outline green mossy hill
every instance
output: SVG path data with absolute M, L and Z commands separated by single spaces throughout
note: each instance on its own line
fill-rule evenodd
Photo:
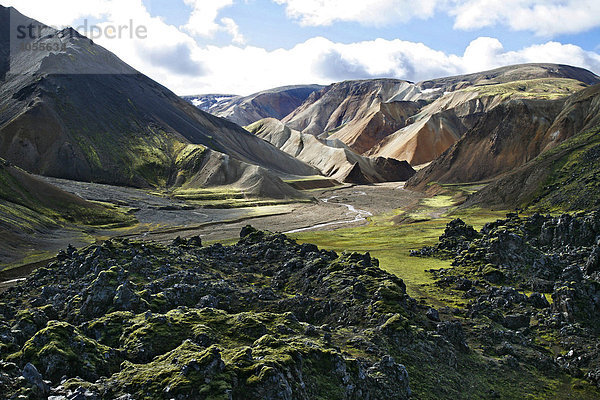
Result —
M 0 159 L 0 238 L 0 268 L 9 265 L 15 265 L 49 258 L 52 254 L 46 254 L 44 248 L 55 237 L 61 237 L 67 229 L 70 237 L 75 240 L 84 235 L 75 233 L 82 230 L 82 226 L 109 228 L 128 226 L 136 222 L 135 217 L 114 206 L 106 206 L 87 201 L 75 195 L 66 192 Z
M 21 208 L 25 208 L 39 214 L 41 221 L 45 216 L 58 222 L 69 222 L 90 225 L 128 224 L 133 222 L 133 217 L 124 214 L 116 210 L 107 208 L 84 200 L 79 197 L 65 192 L 39 179 L 12 165 L 4 160 L 0 159 L 0 205 L 10 208 L 14 205 L 14 210 L 3 217 L 8 219 L 12 215 L 18 218 Z
M 484 355 L 503 358 L 506 362 L 523 369 L 536 368 L 546 371 L 561 371 L 571 375 L 572 379 L 581 379 L 600 387 L 600 286 L 600 212 L 572 215 L 567 214 L 556 217 L 537 214 L 523 219 L 516 214 L 509 214 L 506 219 L 486 224 L 478 233 L 459 220 L 451 221 L 437 245 L 412 252 L 412 256 L 451 258 L 453 268 L 432 270 L 438 286 L 455 295 L 460 295 L 469 303 L 458 315 L 469 320 L 468 335 L 476 339 Z
M 540 155 L 529 163 L 506 176 L 489 185 L 468 199 L 466 205 L 470 206 L 474 204 L 497 207 L 519 207 L 550 211 L 563 210 L 573 211 L 595 209 L 600 208 L 600 126 L 584 132 L 566 141 L 557 147 Z

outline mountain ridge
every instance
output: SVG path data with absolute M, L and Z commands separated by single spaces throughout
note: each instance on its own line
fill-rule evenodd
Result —
M 242 126 L 248 125 L 261 119 L 270 117 L 278 119 L 282 119 L 291 112 L 303 103 L 310 94 L 323 88 L 321 85 L 289 85 L 280 87 L 269 89 L 246 96 L 230 95 L 212 95 L 214 94 L 191 96 L 184 96 L 183 98 L 203 110 L 212 114 L 226 119 Z
M 322 174 L 340 182 L 360 184 L 380 183 L 394 181 L 405 181 L 412 176 L 415 172 L 406 161 L 400 161 L 382 157 L 370 158 L 364 157 L 355 153 L 338 139 L 330 140 L 319 139 L 312 135 L 293 130 L 278 120 L 271 118 L 258 121 L 247 127 L 248 130 L 291 155 L 319 169 Z

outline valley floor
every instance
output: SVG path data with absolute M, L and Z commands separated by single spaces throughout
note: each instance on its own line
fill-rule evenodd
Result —
M 164 193 L 155 193 L 138 189 L 49 178 L 42 178 L 64 190 L 92 201 L 110 204 L 134 215 L 139 222 L 133 226 L 115 229 L 96 228 L 64 229 L 41 235 L 36 246 L 21 254 L 0 260 L 0 266 L 4 264 L 4 271 L 0 273 L 0 280 L 14 279 L 20 269 L 25 274 L 31 271 L 31 267 L 51 258 L 60 250 L 71 244 L 80 247 L 113 237 L 128 237 L 161 241 L 169 241 L 178 236 L 185 237 L 200 235 L 205 242 L 228 241 L 236 239 L 242 226 L 248 224 L 275 232 L 316 231 L 363 225 L 367 223 L 366 219 L 374 215 L 391 213 L 395 208 L 412 207 L 420 201 L 423 195 L 402 189 L 402 183 L 394 183 L 365 186 L 348 185 L 331 189 L 319 189 L 308 192 L 316 201 L 300 203 L 258 204 L 254 206 L 221 208 L 225 202 L 221 200 L 203 202 L 202 206 L 193 201 L 174 198 Z
M 301 242 L 311 242 L 321 247 L 338 251 L 368 251 L 382 261 L 381 267 L 405 279 L 410 294 L 418 298 L 432 300 L 426 289 L 431 283 L 431 278 L 424 270 L 447 265 L 442 261 L 408 258 L 410 250 L 434 244 L 448 222 L 457 215 L 446 215 L 455 206 L 455 198 L 449 195 L 438 195 L 430 199 L 417 192 L 406 190 L 401 182 L 366 185 L 350 185 L 309 191 L 315 202 L 263 205 L 251 207 L 218 208 L 221 203 L 199 206 L 193 202 L 170 197 L 164 193 L 153 193 L 145 190 L 91 183 L 86 183 L 43 177 L 49 183 L 89 200 L 113 205 L 134 214 L 139 223 L 130 227 L 114 229 L 90 228 L 80 231 L 67 229 L 53 232 L 51 239 L 40 239 L 38 247 L 29 253 L 11 260 L 0 273 L 0 291 L 13 284 L 70 244 L 81 247 L 113 237 L 117 237 L 168 242 L 179 236 L 185 238 L 200 236 L 205 243 L 232 243 L 237 241 L 241 227 L 250 224 L 258 229 L 285 233 Z M 467 222 L 477 227 L 504 215 L 502 212 L 479 212 L 460 213 Z M 456 187 L 451 190 L 458 198 L 466 188 Z
M 406 283 L 409 294 L 431 304 L 439 303 L 439 297 L 429 292 L 435 289 L 430 275 L 424 270 L 446 267 L 448 263 L 440 260 L 409 257 L 410 250 L 434 244 L 450 220 L 458 216 L 477 228 L 504 215 L 505 213 L 479 210 L 455 211 L 456 200 L 472 188 L 451 187 L 448 194 L 431 197 L 405 189 L 402 182 L 368 185 L 351 185 L 307 191 L 316 201 L 301 203 L 262 205 L 251 207 L 218 208 L 222 203 L 198 205 L 191 201 L 170 197 L 164 193 L 153 193 L 145 190 L 99 184 L 78 182 L 43 177 L 50 183 L 88 200 L 111 204 L 135 215 L 139 223 L 130 227 L 114 229 L 88 228 L 82 231 L 64 229 L 54 232 L 51 239 L 40 239 L 38 247 L 20 258 L 16 257 L 0 272 L 0 291 L 4 290 L 39 266 L 51 259 L 57 252 L 70 244 L 80 247 L 114 237 L 170 242 L 178 236 L 185 238 L 200 236 L 205 243 L 234 243 L 239 237 L 240 229 L 249 223 L 258 229 L 285 233 L 300 242 L 314 243 L 320 247 L 337 251 L 352 251 L 369 252 L 381 261 L 382 268 L 401 277 Z

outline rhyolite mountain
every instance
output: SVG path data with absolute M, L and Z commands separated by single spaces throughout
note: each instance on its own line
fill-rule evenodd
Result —
M 506 106 L 511 100 L 520 99 L 527 101 L 536 99 L 551 100 L 566 97 L 586 87 L 585 83 L 574 79 L 558 78 L 537 78 L 501 83 L 489 83 L 468 87 L 445 93 L 440 97 L 420 110 L 411 119 L 407 126 L 389 135 L 370 150 L 367 154 L 406 159 L 414 165 L 424 164 L 435 159 L 489 115 L 495 113 L 502 114 L 506 112 Z M 491 127 L 478 128 L 484 135 Z M 548 117 L 542 111 L 539 117 L 543 119 Z
M 529 162 L 501 177 L 467 199 L 465 206 L 476 205 L 497 208 L 531 207 L 548 210 L 564 209 L 573 210 L 597 209 L 600 204 L 600 85 L 595 85 L 569 98 L 558 116 L 548 130 L 549 134 L 548 150 Z M 553 145 L 562 138 L 565 142 Z
M 430 182 L 447 183 L 474 182 L 492 179 L 518 168 L 532 160 L 542 153 L 555 147 L 565 140 L 585 130 L 595 127 L 599 123 L 598 112 L 598 85 L 594 85 L 567 97 L 545 99 L 535 98 L 523 98 L 509 99 L 483 115 L 471 129 L 465 133 L 461 139 L 444 153 L 410 180 L 406 186 L 423 190 Z
M 246 128 L 251 132 L 274 145 L 289 154 L 319 169 L 322 174 L 340 182 L 363 184 L 400 181 L 405 181 L 416 173 L 406 161 L 401 161 L 391 158 L 378 157 L 372 158 L 365 157 L 356 153 L 338 139 L 330 140 L 320 139 L 312 135 L 294 130 L 285 125 L 280 121 L 273 118 L 268 118 L 256 122 Z
M 567 96 L 589 85 L 600 81 L 596 75 L 585 69 L 557 64 L 525 64 L 504 67 L 479 73 L 430 80 L 416 83 L 395 79 L 373 79 L 335 83 L 311 94 L 303 104 L 281 120 L 292 129 L 324 139 L 339 139 L 360 155 L 389 157 L 408 161 L 414 165 L 428 163 L 440 155 L 457 141 L 478 122 L 482 115 L 508 100 L 516 98 L 543 98 Z M 274 115 L 268 117 L 281 119 Z
M 159 84 L 130 67 L 105 49 L 70 29 L 59 31 L 44 26 L 41 38 L 30 39 L 39 47 L 53 45 L 66 48 L 60 51 L 23 51 L 15 46 L 11 51 L 9 67 L 0 83 L 0 156 L 32 173 L 77 180 L 144 187 L 180 185 L 191 182 L 214 185 L 236 185 L 253 180 L 252 186 L 259 196 L 263 190 L 279 197 L 293 197 L 299 194 L 281 182 L 275 174 L 312 175 L 319 172 L 230 122 L 203 112 Z M 2 20 L 20 21 L 22 25 L 43 25 L 20 14 L 15 9 L 1 7 Z M 1 40 L 7 41 L 5 28 Z M 269 185 L 277 183 L 275 190 Z
M 407 81 L 392 79 L 376 79 L 360 81 L 347 81 L 333 84 L 313 94 L 298 108 L 284 118 L 283 122 L 291 128 L 299 131 L 317 136 L 326 136 L 341 140 L 360 154 L 368 150 L 389 134 L 403 127 L 407 119 L 418 111 L 419 105 L 410 101 L 418 99 L 420 92 L 416 86 Z
M 282 119 L 298 107 L 307 99 L 310 94 L 323 88 L 321 85 L 296 85 L 275 88 L 263 91 L 247 96 L 225 95 L 213 95 L 215 94 L 192 96 L 185 96 L 184 99 L 190 102 L 202 110 L 226 119 L 242 126 L 248 125 L 264 118 L 271 118 Z

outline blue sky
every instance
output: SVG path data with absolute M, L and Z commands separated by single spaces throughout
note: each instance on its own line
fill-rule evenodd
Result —
M 286 84 L 317 83 L 326 84 L 339 80 L 378 77 L 391 77 L 415 81 L 448 75 L 478 71 L 508 64 L 527 62 L 558 62 L 584 67 L 600 74 L 600 0 L 245 0 L 34 0 L 0 0 L 3 5 L 12 5 L 27 15 L 56 26 L 80 25 L 84 19 L 106 26 L 132 21 L 148 28 L 149 37 L 109 39 L 101 36 L 96 41 L 139 70 L 180 94 L 217 93 L 244 94 Z
M 301 26 L 287 18 L 284 6 L 268 0 L 252 0 L 237 2 L 221 11 L 220 16 L 232 18 L 238 24 L 246 39 L 247 44 L 273 50 L 281 47 L 290 48 L 315 36 L 323 36 L 335 42 L 348 43 L 379 38 L 390 39 L 400 39 L 417 42 L 422 42 L 430 47 L 448 52 L 461 53 L 475 37 L 486 36 L 498 38 L 503 43 L 506 50 L 516 50 L 532 44 L 542 44 L 550 40 L 578 45 L 585 50 L 594 51 L 600 50 L 600 27 L 580 33 L 536 36 L 532 31 L 518 31 L 499 26 L 468 30 L 453 29 L 453 18 L 439 11 L 431 20 L 412 20 L 405 23 L 391 23 L 380 26 L 363 24 L 356 22 L 341 22 L 328 26 Z M 186 25 L 191 7 L 185 5 L 184 0 L 145 0 L 148 10 L 154 15 L 163 17 L 166 22 L 177 26 Z M 220 35 L 204 42 L 223 45 L 229 44 L 229 38 L 224 35 Z

